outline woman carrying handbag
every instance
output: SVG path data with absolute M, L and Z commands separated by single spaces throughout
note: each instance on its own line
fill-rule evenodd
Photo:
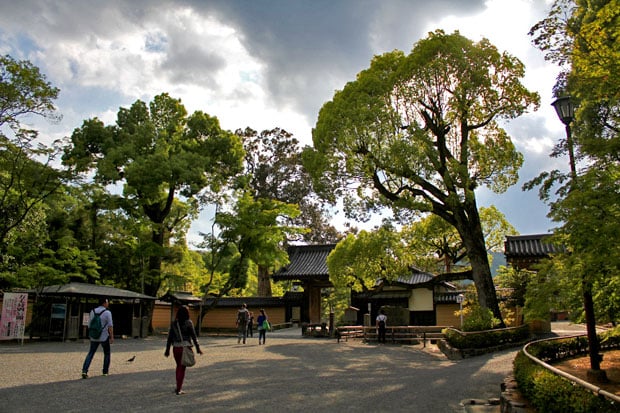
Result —
M 192 340 L 198 354 L 203 354 L 198 344 L 194 327 L 192 322 L 189 317 L 189 312 L 188 307 L 183 305 L 178 308 L 175 319 L 171 324 L 168 334 L 166 349 L 164 354 L 167 358 L 170 354 L 170 347 L 173 346 L 173 355 L 176 362 L 176 385 L 175 394 L 180 395 L 185 393 L 182 390 L 187 365 L 193 365 L 184 361 L 183 351 L 191 351 Z

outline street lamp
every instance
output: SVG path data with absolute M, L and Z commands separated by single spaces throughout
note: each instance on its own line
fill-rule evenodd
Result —
M 582 290 L 589 348 L 590 368 L 587 373 L 588 379 L 597 382 L 607 382 L 607 377 L 605 371 L 600 369 L 601 356 L 599 354 L 600 347 L 596 331 L 596 324 L 592 291 L 592 284 L 585 279 L 582 279 Z M 572 183 L 576 182 L 577 178 L 572 137 L 570 125 L 574 118 L 574 112 L 575 108 L 570 96 L 560 96 L 552 104 L 559 118 L 566 127 L 567 145 L 569 156 L 570 168 Z
M 574 106 L 570 96 L 561 96 L 555 100 L 552 104 L 559 118 L 566 127 L 567 146 L 569 157 L 571 176 L 574 180 L 576 177 L 576 170 L 572 136 L 570 127 L 570 123 L 574 120 Z

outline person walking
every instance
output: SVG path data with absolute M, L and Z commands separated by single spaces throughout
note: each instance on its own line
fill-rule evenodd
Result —
M 253 312 L 249 310 L 248 314 L 247 333 L 247 337 L 253 337 L 253 327 L 254 319 Z
M 386 343 L 386 335 L 387 315 L 386 317 L 385 312 L 382 308 L 379 315 L 376 318 L 376 325 L 378 333 L 378 342 Z
M 110 345 L 114 342 L 113 327 L 113 320 L 111 311 L 108 309 L 110 301 L 106 298 L 100 298 L 98 306 L 89 313 L 89 327 L 91 326 L 91 321 L 98 317 L 101 324 L 101 331 L 99 337 L 93 337 L 89 329 L 90 346 L 89 351 L 84 361 L 82 369 L 82 379 L 88 379 L 88 371 L 93 358 L 100 344 L 104 353 L 102 374 L 106 377 L 109 373 L 109 369 L 111 361 L 111 350 Z
M 247 324 L 249 317 L 249 313 L 247 309 L 247 306 L 244 302 L 239 310 L 238 310 L 236 323 L 238 335 L 238 345 L 243 339 L 243 344 L 246 344 L 247 330 Z
M 203 354 L 198 343 L 193 323 L 190 318 L 188 307 L 183 305 L 178 308 L 175 319 L 171 324 L 168 334 L 165 353 L 165 357 L 169 357 L 170 353 L 170 347 L 173 346 L 173 354 L 176 364 L 176 383 L 175 394 L 180 395 L 185 393 L 182 389 L 186 371 L 186 367 L 181 363 L 184 347 L 191 347 L 193 341 L 197 354 Z
M 259 345 L 261 345 L 261 340 L 263 345 L 265 344 L 266 334 L 267 330 L 263 324 L 266 321 L 268 321 L 268 317 L 265 313 L 264 309 L 260 309 L 260 314 L 257 319 L 257 328 L 259 335 Z

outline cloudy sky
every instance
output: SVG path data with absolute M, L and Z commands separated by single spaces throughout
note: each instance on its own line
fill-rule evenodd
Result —
M 505 125 L 525 159 L 520 182 L 506 193 L 497 195 L 481 189 L 478 193 L 479 206 L 496 205 L 521 234 L 546 233 L 555 225 L 546 218 L 548 209 L 533 192 L 521 192 L 522 183 L 553 167 L 564 168 L 565 159 L 551 159 L 548 155 L 554 143 L 564 136 L 564 130 L 550 105 L 552 88 L 558 69 L 544 61 L 542 53 L 533 47 L 528 32 L 530 27 L 545 16 L 550 4 L 549 0 L 262 0 L 72 0 L 0 0 L 0 53 L 33 62 L 61 92 L 57 104 L 63 120 L 56 124 L 33 121 L 43 137 L 50 139 L 66 137 L 87 118 L 96 117 L 113 124 L 119 107 L 126 107 L 138 99 L 146 101 L 164 91 L 181 100 L 189 111 L 202 110 L 219 118 L 222 127 L 232 130 L 249 126 L 257 130 L 280 127 L 292 133 L 304 144 L 311 144 L 311 133 L 320 107 L 359 72 L 368 67 L 372 56 L 396 49 L 410 52 L 414 43 L 436 29 L 455 30 L 475 41 L 485 36 L 502 51 L 506 51 L 525 61 L 527 73 L 523 83 L 541 94 L 541 108 Z M 201 221 L 193 225 L 193 232 L 211 227 L 203 213 Z

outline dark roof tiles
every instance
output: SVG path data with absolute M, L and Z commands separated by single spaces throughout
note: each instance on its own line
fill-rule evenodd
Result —
M 290 264 L 281 269 L 272 276 L 274 280 L 297 279 L 297 280 L 316 279 L 316 278 L 329 280 L 327 265 L 326 261 L 329 254 L 334 248 L 336 244 L 328 244 L 324 245 L 298 245 L 289 247 L 288 249 Z
M 545 237 L 549 237 L 551 234 L 533 234 L 535 235 L 512 236 L 506 236 L 505 247 L 505 257 L 546 257 L 550 254 L 559 252 L 562 250 L 555 245 L 544 241 Z

